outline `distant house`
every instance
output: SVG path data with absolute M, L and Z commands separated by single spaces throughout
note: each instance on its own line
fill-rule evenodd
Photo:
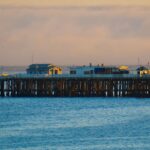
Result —
M 53 66 L 49 68 L 49 72 L 48 73 L 49 75 L 58 74 L 62 74 L 62 68 L 55 66 Z
M 62 69 L 59 67 L 55 66 L 51 64 L 33 64 L 29 65 L 29 66 L 27 70 L 26 69 L 28 75 L 29 74 L 46 74 L 51 75 L 56 74 L 54 75 L 58 74 L 62 74 Z
M 120 66 L 119 69 L 120 74 L 129 74 L 129 70 L 128 66 Z
M 79 66 L 77 67 L 71 67 L 70 70 L 70 74 L 73 75 L 78 75 L 89 74 L 93 74 L 94 72 L 94 68 L 90 66 Z
M 141 66 L 136 69 L 138 75 L 139 73 L 140 75 L 140 72 L 144 70 L 148 70 L 149 69 L 144 66 Z
M 145 67 L 146 66 L 140 66 L 140 67 L 135 70 L 137 70 L 137 74 L 142 75 L 147 75 L 145 74 L 150 75 L 150 69 Z
M 70 70 L 70 74 L 73 75 L 87 75 L 98 74 L 96 75 L 101 74 L 120 74 L 129 73 L 128 71 L 124 71 L 119 69 L 119 68 L 111 66 L 81 66 L 77 67 L 71 67 Z

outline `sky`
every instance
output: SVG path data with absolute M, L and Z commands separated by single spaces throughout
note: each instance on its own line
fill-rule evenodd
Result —
M 87 6 L 100 5 L 98 6 L 106 5 L 110 5 L 110 6 L 114 5 L 125 6 L 125 5 L 127 6 L 131 5 L 136 6 L 140 5 L 141 6 L 146 6 L 150 5 L 150 1 L 148 0 L 91 0 L 93 1 L 89 0 L 41 0 L 43 1 L 39 0 L 12 0 L 14 1 L 10 0 L 1 0 L 1 5 L 18 6 L 55 6 L 53 5 L 58 6 L 58 5 L 61 6 L 72 6 L 70 5 L 75 6 Z
M 30 0 L 0 0 L 0 65 L 12 65 L 10 66 L 19 65 L 28 65 L 32 63 L 51 63 L 59 65 L 87 65 L 91 62 L 96 65 L 98 64 L 115 65 L 134 65 L 138 63 L 138 57 L 140 60 L 140 64 L 144 65 L 150 62 L 150 1 L 148 0 L 81 0 Z

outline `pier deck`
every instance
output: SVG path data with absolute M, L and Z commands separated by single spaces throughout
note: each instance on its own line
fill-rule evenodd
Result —
M 87 75 L 82 76 L 64 75 L 52 76 L 48 76 L 28 75 L 11 75 L 13 76 L 4 77 L 0 77 L 0 96 L 3 97 L 146 97 L 150 98 L 150 75 L 145 76 L 133 75 Z

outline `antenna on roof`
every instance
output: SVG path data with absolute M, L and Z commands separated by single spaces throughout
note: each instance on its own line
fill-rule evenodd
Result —
M 90 61 L 89 66 L 92 67 L 92 63 Z
M 0 66 L 0 72 L 2 75 L 3 71 L 3 66 Z
M 138 56 L 138 66 L 140 66 L 140 58 Z

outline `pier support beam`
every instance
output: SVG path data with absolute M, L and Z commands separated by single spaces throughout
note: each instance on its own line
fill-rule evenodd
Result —
M 143 78 L 139 77 L 133 78 L 127 78 L 123 77 L 117 78 L 85 78 L 56 78 L 52 77 L 54 78 L 1 78 L 0 81 L 0 96 L 2 97 L 6 96 L 15 97 L 97 97 L 146 97 L 150 97 L 150 77 L 148 78 Z

